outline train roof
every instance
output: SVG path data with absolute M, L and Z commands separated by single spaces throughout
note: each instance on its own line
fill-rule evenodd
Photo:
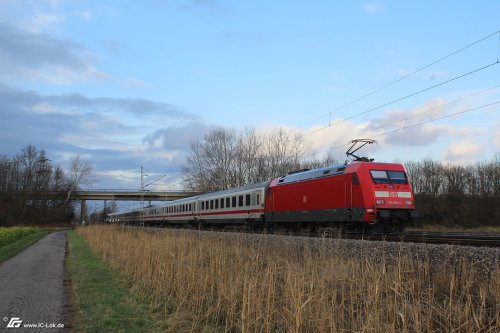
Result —
M 321 168 L 304 171 L 295 173 L 279 178 L 277 182 L 272 182 L 276 184 L 274 185 L 279 185 L 311 179 L 324 177 L 343 173 L 347 166 L 347 164 L 337 164 Z
M 258 183 L 252 184 L 251 184 L 236 188 L 233 188 L 225 190 L 204 194 L 199 196 L 199 198 L 203 200 L 204 199 L 209 198 L 213 196 L 219 196 L 230 195 L 236 193 L 255 189 L 267 187 L 271 181 L 266 181 Z
M 213 197 L 218 197 L 226 195 L 230 195 L 236 193 L 265 187 L 269 185 L 270 181 L 267 181 L 258 183 L 246 185 L 241 187 L 224 190 L 213 192 L 208 193 L 186 198 L 170 201 L 164 205 L 175 205 L 194 201 L 199 200 L 204 200 Z

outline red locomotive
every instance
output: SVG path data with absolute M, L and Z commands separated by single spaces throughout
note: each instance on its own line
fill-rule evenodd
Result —
M 342 226 L 360 228 L 381 227 L 384 231 L 401 230 L 414 218 L 415 205 L 410 183 L 403 166 L 395 163 L 376 163 L 364 158 L 359 158 L 353 154 L 357 149 L 352 152 L 348 151 L 348 155 L 356 157 L 356 162 L 297 172 L 274 180 L 233 189 L 215 192 L 170 202 L 162 206 L 149 207 L 141 210 L 110 214 L 107 221 L 125 223 L 129 222 L 151 224 L 193 224 L 199 226 L 222 226 L 242 224 L 254 228 L 277 228 L 286 227 L 314 229 Z

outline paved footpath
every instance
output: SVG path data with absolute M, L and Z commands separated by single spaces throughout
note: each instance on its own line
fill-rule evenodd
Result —
M 68 296 L 64 286 L 65 274 L 65 259 L 66 237 L 65 232 L 55 232 L 49 234 L 33 245 L 15 256 L 0 264 L 0 332 L 10 332 L 14 333 L 27 332 L 52 332 L 56 333 L 69 332 L 68 328 L 60 328 L 61 324 L 69 326 L 66 310 L 69 304 Z M 25 328 L 25 324 L 33 324 L 41 326 L 34 328 Z

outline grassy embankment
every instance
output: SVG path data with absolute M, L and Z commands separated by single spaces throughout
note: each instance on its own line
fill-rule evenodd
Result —
M 39 228 L 29 227 L 11 227 L 7 228 L 3 227 L 0 227 L 0 263 L 13 256 L 36 242 L 47 234 L 49 232 Z
M 149 303 L 138 299 L 126 289 L 124 279 L 114 270 L 96 256 L 90 248 L 85 240 L 73 231 L 69 231 L 68 236 L 69 256 L 67 262 L 67 269 L 70 275 L 72 285 L 74 312 L 72 327 L 72 332 L 158 332 L 163 331 L 165 324 L 161 321 L 157 320 L 150 314 Z
M 169 316 L 171 331 L 189 322 L 193 331 L 203 331 L 209 325 L 220 327 L 227 331 L 244 332 L 338 332 L 350 331 L 395 332 L 494 332 L 500 325 L 500 269 L 485 275 L 472 263 L 463 262 L 459 265 L 441 265 L 437 270 L 428 257 L 415 259 L 403 253 L 382 253 L 374 260 L 365 258 L 362 251 L 374 251 L 368 247 L 354 256 L 340 255 L 342 248 L 297 246 L 293 241 L 276 240 L 264 242 L 254 238 L 203 233 L 167 231 L 160 233 L 150 233 L 140 230 L 128 230 L 107 226 L 79 228 L 77 232 L 86 239 L 99 257 L 123 274 L 134 293 L 150 299 L 152 309 L 159 315 Z

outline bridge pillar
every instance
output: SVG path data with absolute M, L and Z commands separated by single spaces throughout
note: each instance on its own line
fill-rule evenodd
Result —
M 80 201 L 81 205 L 80 222 L 81 225 L 83 221 L 84 221 L 87 216 L 87 209 L 86 200 L 82 200 Z M 88 221 L 85 222 L 88 223 Z

